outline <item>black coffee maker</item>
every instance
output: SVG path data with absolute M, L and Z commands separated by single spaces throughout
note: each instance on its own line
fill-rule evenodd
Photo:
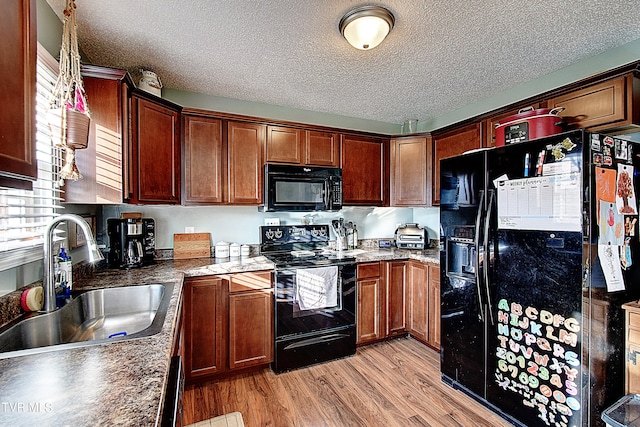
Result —
M 119 219 L 110 217 L 107 221 L 107 231 L 109 239 L 110 249 L 108 257 L 109 266 L 117 268 L 128 268 L 137 267 L 153 263 L 155 254 L 155 221 L 150 218 L 127 218 Z

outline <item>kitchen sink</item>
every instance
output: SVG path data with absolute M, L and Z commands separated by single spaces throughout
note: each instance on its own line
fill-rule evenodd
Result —
M 0 358 L 3 358 L 73 347 L 86 346 L 145 337 L 157 334 L 162 328 L 173 290 L 173 284 L 150 284 L 144 285 L 107 288 L 87 291 L 79 294 L 61 308 L 51 313 L 34 313 L 18 320 L 0 329 Z

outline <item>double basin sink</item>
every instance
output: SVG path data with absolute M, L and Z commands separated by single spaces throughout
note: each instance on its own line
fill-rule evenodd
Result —
M 157 334 L 162 328 L 173 291 L 173 284 L 151 284 L 143 285 L 108 288 L 86 291 L 76 296 L 60 309 L 50 313 L 35 313 L 11 323 L 0 329 L 0 358 L 4 358 L 74 347 L 87 346 L 146 337 Z

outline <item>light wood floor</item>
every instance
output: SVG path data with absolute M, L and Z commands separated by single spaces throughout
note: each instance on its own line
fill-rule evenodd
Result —
M 462 393 L 442 383 L 439 368 L 439 355 L 419 342 L 407 337 L 359 348 L 355 356 L 277 375 L 268 369 L 186 387 L 184 394 L 184 422 L 188 424 L 235 411 L 241 412 L 246 427 L 279 426 L 368 426 L 420 426 L 493 427 L 511 425 Z

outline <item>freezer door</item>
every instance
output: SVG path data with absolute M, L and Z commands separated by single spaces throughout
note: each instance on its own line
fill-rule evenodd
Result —
M 485 394 L 485 367 L 486 353 L 483 302 L 479 289 L 482 272 L 480 261 L 482 254 L 478 246 L 483 237 L 481 224 L 484 210 L 485 158 L 484 151 L 471 154 L 442 160 L 440 165 L 441 175 L 440 213 L 441 223 L 441 366 L 444 381 L 456 387 L 461 388 L 482 398 Z

